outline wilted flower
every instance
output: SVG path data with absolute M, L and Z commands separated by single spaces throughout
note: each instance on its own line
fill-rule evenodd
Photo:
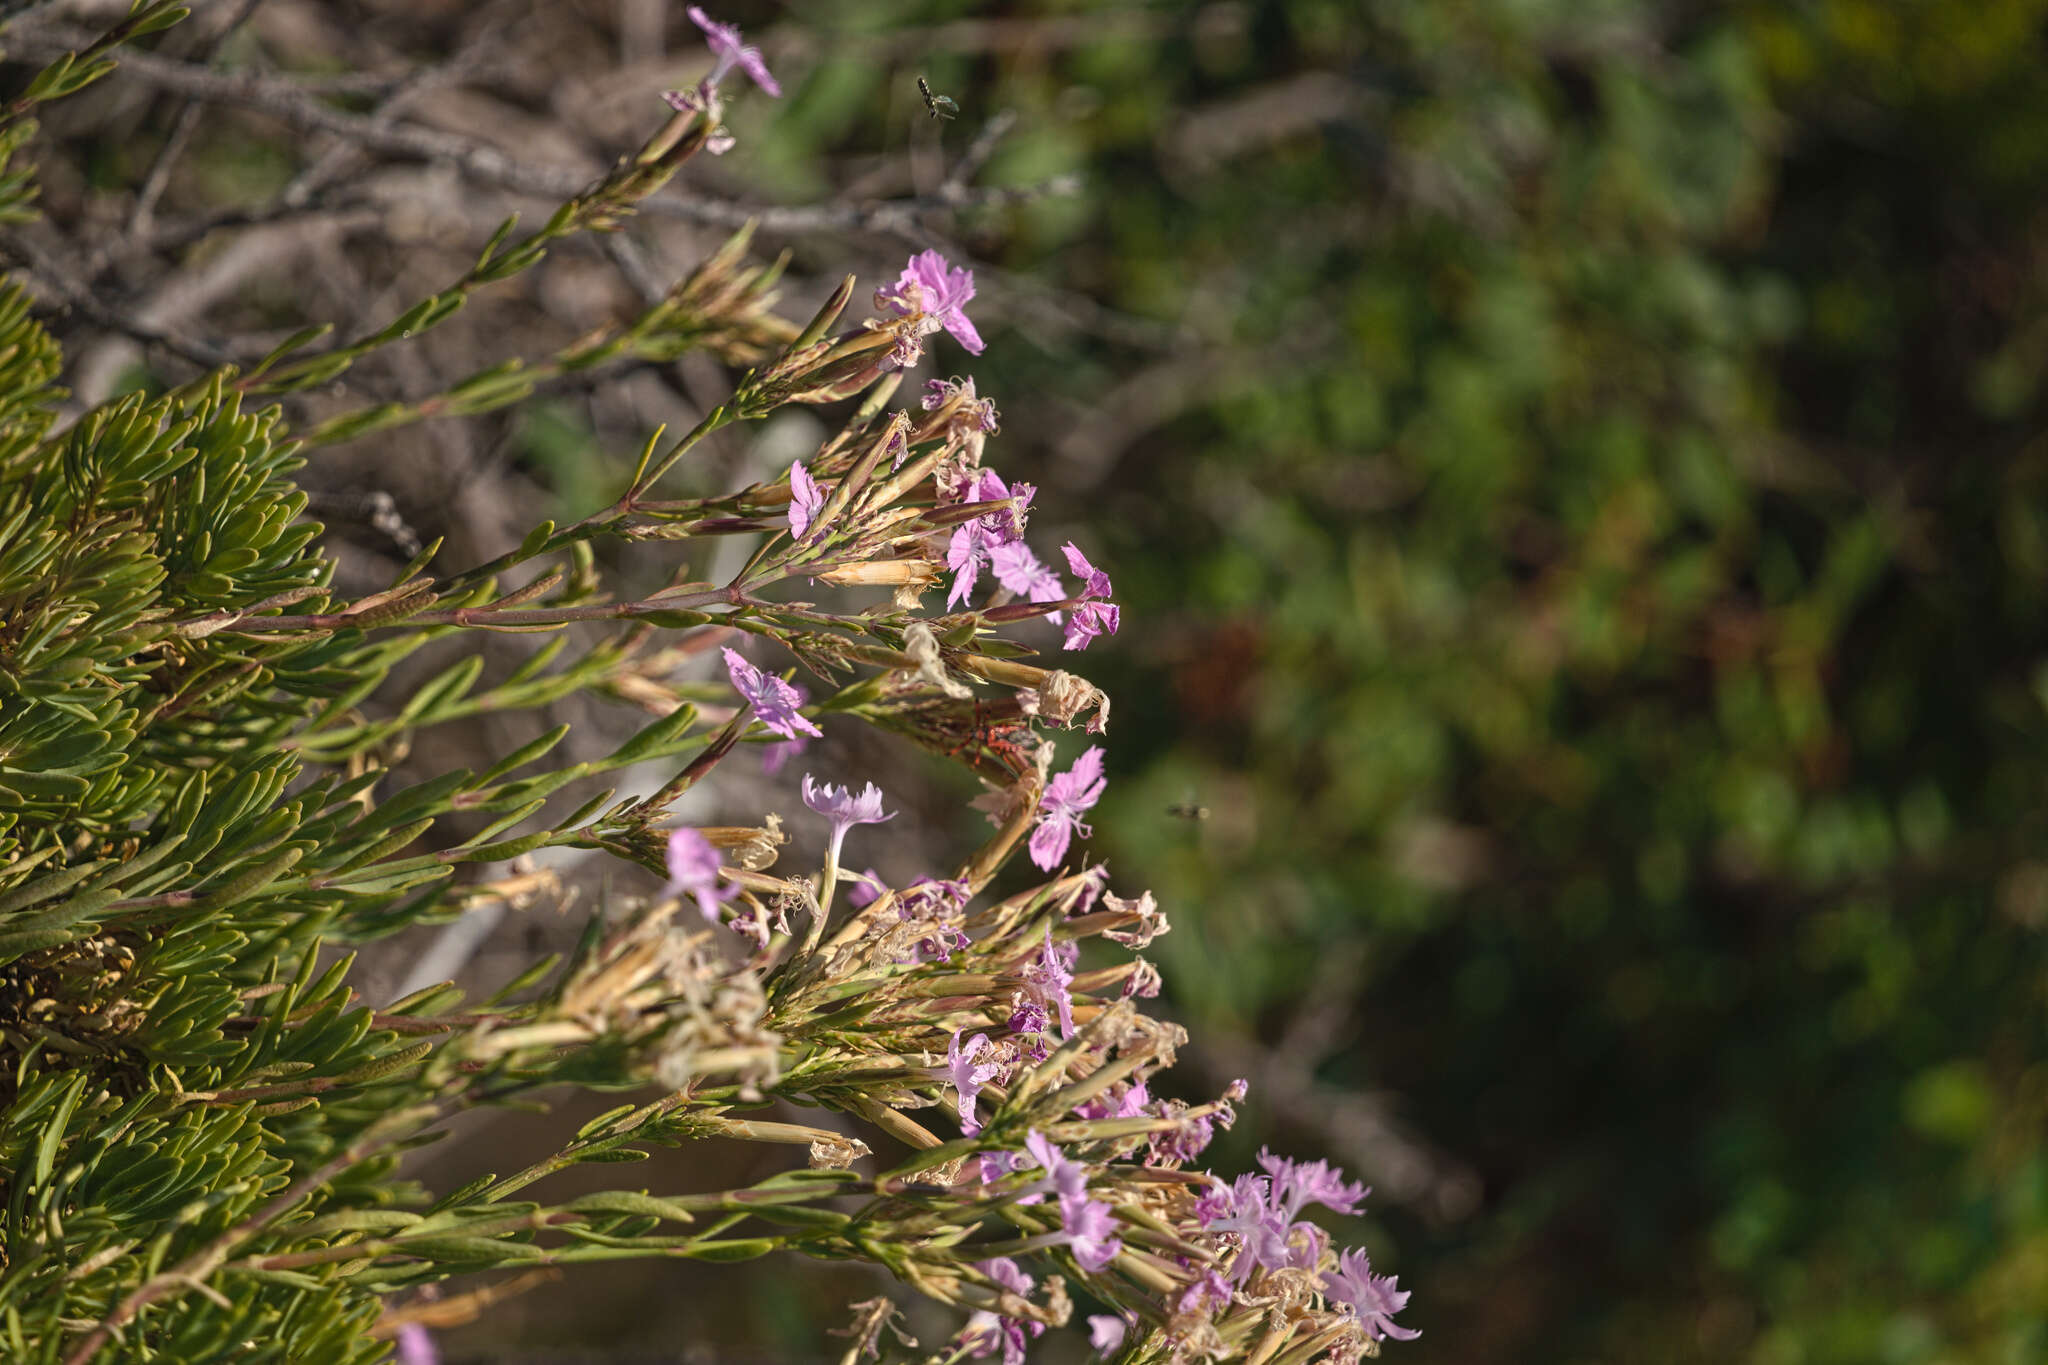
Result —
M 1355 1248 L 1339 1255 L 1339 1269 L 1325 1273 L 1321 1284 L 1327 1299 L 1352 1307 L 1362 1328 L 1376 1341 L 1388 1336 L 1398 1340 L 1413 1340 L 1421 1334 L 1418 1330 L 1401 1327 L 1392 1321 L 1392 1315 L 1403 1310 L 1411 1295 L 1397 1289 L 1397 1277 L 1373 1275 L 1367 1251 Z
M 927 330 L 936 330 L 941 326 L 971 353 L 980 354 L 986 346 L 964 311 L 964 305 L 976 296 L 972 271 L 952 267 L 938 251 L 928 250 L 911 257 L 895 284 L 876 290 L 876 307 L 887 307 L 901 317 L 922 313 L 931 321 Z
M 791 496 L 789 518 L 792 537 L 800 541 L 805 539 L 824 505 L 824 494 L 808 470 L 799 462 L 792 462 L 789 473 Z
M 836 867 L 846 833 L 855 824 L 881 823 L 894 818 L 896 812 L 883 812 L 884 793 L 870 781 L 857 796 L 849 788 L 830 784 L 816 785 L 809 773 L 802 780 L 802 799 L 809 808 L 831 820 L 833 825 L 827 858 L 828 864 Z
M 764 91 L 775 98 L 781 95 L 781 89 L 767 68 L 758 48 L 742 44 L 740 28 L 710 19 L 701 7 L 692 5 L 686 10 L 687 15 L 706 35 L 708 44 L 717 60 L 714 69 L 702 82 L 702 89 L 713 89 L 736 64 Z
M 971 893 L 964 882 L 919 878 L 901 891 L 898 898 L 898 926 L 889 934 L 893 960 L 921 963 L 950 960 L 953 953 L 969 948 L 971 941 L 957 922 Z
M 732 684 L 742 697 L 754 706 L 757 718 L 771 731 L 794 741 L 800 733 L 822 738 L 822 732 L 796 710 L 803 702 L 803 697 L 792 685 L 755 667 L 728 646 L 722 650 Z
M 1051 871 L 1063 859 L 1075 833 L 1088 838 L 1093 830 L 1079 818 L 1098 802 L 1106 785 L 1103 769 L 1103 749 L 1099 746 L 1092 746 L 1079 757 L 1068 771 L 1052 778 L 1044 791 L 1038 811 L 1038 822 L 1028 843 L 1032 862 L 1042 870 Z
M 974 380 L 969 377 L 964 379 L 931 379 L 926 382 L 926 391 L 920 402 L 925 411 L 935 411 L 958 398 L 961 405 L 957 416 L 971 422 L 981 433 L 992 434 L 998 430 L 999 415 L 991 399 L 981 398 L 977 395 Z
M 1135 899 L 1121 898 L 1112 893 L 1105 893 L 1104 902 L 1107 909 L 1121 915 L 1135 916 L 1137 922 L 1134 926 L 1104 929 L 1104 937 L 1137 951 L 1145 948 L 1157 937 L 1170 931 L 1170 925 L 1165 915 L 1161 912 L 1151 891 L 1147 890 Z
M 738 885 L 729 885 L 719 892 L 720 861 L 717 849 L 695 829 L 685 827 L 672 830 L 667 842 L 666 863 L 671 880 L 663 893 L 664 897 L 686 894 L 694 898 L 700 912 L 709 923 L 716 925 L 723 921 L 719 906 L 739 893 Z

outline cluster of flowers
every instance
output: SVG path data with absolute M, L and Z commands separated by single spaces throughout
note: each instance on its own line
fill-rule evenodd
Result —
M 720 843 L 690 827 L 667 836 L 668 898 L 692 901 L 706 922 L 740 933 L 756 950 L 746 970 L 780 974 L 763 997 L 768 1027 L 793 1040 L 816 1018 L 832 1018 L 834 1048 L 870 1046 L 891 1082 L 844 1105 L 935 1154 L 930 1178 L 905 1194 L 946 1198 L 951 1218 L 997 1216 L 1025 1234 L 1004 1244 L 962 1232 L 944 1245 L 961 1256 L 951 1278 L 897 1267 L 923 1289 L 971 1307 L 951 1356 L 1002 1353 L 1006 1365 L 1019 1365 L 1029 1339 L 1067 1316 L 1059 1277 L 1035 1277 L 1018 1258 L 1056 1252 L 1121 1312 L 1090 1318 L 1094 1347 L 1130 1360 L 1257 1357 L 1278 1362 L 1349 1361 L 1416 1333 L 1393 1322 L 1409 1297 L 1303 1214 L 1311 1206 L 1354 1215 L 1368 1192 L 1329 1167 L 1261 1154 L 1261 1171 L 1229 1183 L 1190 1167 L 1245 1093 L 1244 1081 L 1202 1106 L 1151 1096 L 1147 1079 L 1172 1061 L 1180 1030 L 1142 1017 L 1132 1001 L 1157 994 L 1158 976 L 1142 958 L 1083 972 L 1078 939 L 1099 935 L 1136 952 L 1168 927 L 1149 893 L 1130 901 L 1109 892 L 1106 868 L 1092 864 L 996 905 L 973 908 L 978 893 L 1028 830 L 1029 859 L 1045 873 L 1063 869 L 1107 783 L 1099 745 L 1053 776 L 1050 746 L 1031 740 L 1036 750 L 989 806 L 999 852 L 958 875 L 890 888 L 871 872 L 846 876 L 840 864 L 851 829 L 894 819 L 881 790 L 801 780 L 802 803 L 830 823 L 821 879 L 785 884 L 724 865 Z M 799 572 L 833 583 L 890 582 L 911 594 L 950 570 L 949 611 L 971 602 L 986 569 L 1000 590 L 972 624 L 1044 615 L 1063 627 L 1065 648 L 1079 651 L 1121 625 L 1108 577 L 1071 541 L 1062 550 L 1074 590 L 1024 540 L 1033 486 L 1008 482 L 980 461 L 998 414 L 967 378 L 928 382 L 922 425 L 896 414 L 859 477 L 888 457 L 894 497 L 914 484 L 927 504 L 917 545 L 883 536 L 881 498 L 851 496 L 860 479 L 792 463 L 787 478 L 787 540 Z M 972 274 L 925 250 L 876 294 L 864 380 L 918 361 L 924 338 L 943 330 L 976 355 L 986 346 L 965 310 L 976 294 Z M 804 690 L 728 648 L 722 654 L 732 690 L 772 745 L 771 772 L 821 735 Z M 757 51 L 692 7 L 718 58 L 714 73 L 678 107 L 707 108 L 718 80 L 736 66 L 771 94 L 780 93 Z M 905 629 L 910 681 L 960 698 L 929 627 Z M 903 1119 L 901 1111 L 949 1102 L 962 1138 L 950 1143 Z M 1078 706 L 1023 688 L 1017 714 L 1072 725 Z M 900 568 L 892 578 L 854 561 L 883 547 L 928 569 Z M 845 879 L 856 911 L 826 940 L 835 886 Z M 914 447 L 936 439 L 945 447 L 903 474 Z M 796 948 L 791 911 L 811 916 L 808 937 Z M 1106 702 L 1097 694 L 1092 732 L 1106 726 Z

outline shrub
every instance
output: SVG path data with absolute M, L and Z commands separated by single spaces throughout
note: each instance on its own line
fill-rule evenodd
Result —
M 1068 1278 L 1110 1310 L 1091 1322 L 1097 1349 L 1130 1361 L 1204 1356 L 1286 1362 L 1376 1354 L 1406 1296 L 1301 1216 L 1310 1204 L 1352 1213 L 1365 1193 L 1325 1166 L 1273 1158 L 1228 1186 L 1191 1166 L 1244 1088 L 1199 1105 L 1149 1095 L 1184 1034 L 1140 1012 L 1158 977 L 1136 953 L 1167 926 L 1150 896 L 1116 896 L 1102 867 L 1069 857 L 1104 784 L 1100 746 L 1059 767 L 1048 730 L 1107 730 L 1109 698 L 1073 672 L 1039 666 L 1001 627 L 1052 614 L 1075 650 L 1119 625 L 1108 578 L 1069 544 L 1062 579 L 1024 544 L 1031 490 L 981 465 L 996 413 L 969 381 L 933 381 L 916 407 L 890 407 L 904 369 L 941 327 L 975 351 L 971 275 L 926 252 L 875 295 L 875 315 L 838 332 L 853 278 L 801 329 L 772 314 L 774 270 L 748 264 L 743 231 L 638 318 L 536 362 L 493 366 L 420 401 L 378 403 L 293 431 L 274 397 L 332 385 L 361 358 L 437 326 L 473 294 L 539 266 L 551 243 L 611 227 L 723 133 L 717 77 L 734 61 L 763 77 L 734 34 L 706 25 L 726 60 L 638 151 L 524 237 L 507 221 L 463 278 L 350 345 L 301 332 L 245 372 L 224 366 L 169 392 L 130 394 L 58 423 L 57 352 L 13 281 L 0 294 L 0 1016 L 11 1065 L 0 1078 L 0 1338 L 20 1361 L 368 1361 L 487 1300 L 494 1287 L 432 1300 L 414 1291 L 486 1272 L 653 1256 L 730 1262 L 780 1251 L 871 1262 L 969 1318 L 934 1360 L 1022 1349 L 1071 1314 Z M 757 359 L 728 398 L 679 439 L 655 432 L 618 499 L 567 527 L 544 524 L 492 562 L 451 572 L 428 545 L 382 592 L 342 595 L 292 476 L 303 448 L 518 402 L 541 378 L 621 356 L 670 357 L 695 346 Z M 818 876 L 778 869 L 779 811 L 744 829 L 677 825 L 675 803 L 744 744 L 801 745 L 825 715 L 860 720 L 964 764 L 983 780 L 993 836 L 931 877 L 890 887 L 839 862 L 852 828 L 896 819 L 880 790 L 802 780 L 803 801 L 833 832 Z M 476 1003 L 446 982 L 375 1009 L 352 986 L 352 947 L 532 889 L 522 857 L 558 847 L 592 850 L 666 878 L 657 894 L 606 898 L 570 955 L 540 961 Z M 658 717 L 601 759 L 549 764 L 567 726 L 472 769 L 401 783 L 390 757 L 405 738 L 477 713 L 532 710 L 579 691 L 629 694 Z M 531 1099 L 550 1087 L 633 1094 L 523 1169 L 437 1192 L 400 1177 L 400 1159 L 471 1108 Z M 710 1138 L 799 1146 L 809 1162 L 742 1188 L 549 1197 L 548 1176 Z M 854 409 L 782 479 L 703 499 L 668 496 L 662 479 L 714 432 L 793 404 Z M 8 109 L 7 150 L 20 151 L 30 110 L 108 72 L 113 48 L 178 20 L 174 5 L 143 4 L 114 32 L 51 65 Z M 669 584 L 637 598 L 607 578 L 594 545 L 647 541 L 673 557 Z M 777 1100 L 845 1116 L 899 1155 L 882 1160 L 842 1128 L 745 1117 Z M 456 661 L 379 712 L 399 663 L 434 642 L 458 644 Z M 688 580 L 692 550 L 737 535 L 754 548 L 727 583 Z M 506 675 L 486 682 L 482 634 L 547 636 Z M 862 1305 L 849 1357 L 911 1349 L 886 1337 L 892 1306 Z M 589 790 L 609 774 L 652 763 L 669 775 L 649 796 Z M 1047 879 L 999 897 L 990 885 L 1021 847 Z M 717 644 L 725 667 L 715 685 L 683 678 L 681 664 Z M 27 215 L 31 181 L 12 173 L 0 217 Z M 818 701 L 772 670 L 786 654 L 810 671 Z M 1083 941 L 1124 950 L 1084 970 Z M 951 572 L 944 612 L 922 601 Z

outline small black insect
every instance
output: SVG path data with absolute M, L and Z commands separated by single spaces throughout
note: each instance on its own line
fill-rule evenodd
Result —
M 1167 813 L 1174 817 L 1194 822 L 1208 819 L 1211 813 L 1208 807 L 1196 803 L 1191 796 L 1188 800 L 1167 807 Z
M 936 119 L 949 119 L 957 117 L 959 111 L 957 103 L 949 97 L 934 94 L 924 76 L 920 75 L 917 79 L 917 85 L 930 116 Z

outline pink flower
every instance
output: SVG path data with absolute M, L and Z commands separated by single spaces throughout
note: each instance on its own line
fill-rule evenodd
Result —
M 855 824 L 881 823 L 894 818 L 895 812 L 882 812 L 884 793 L 870 781 L 856 797 L 848 787 L 825 784 L 814 786 L 812 775 L 806 774 L 802 781 L 802 798 L 807 807 L 833 821 L 828 857 L 829 864 L 836 867 L 846 833 Z
M 1285 1210 L 1289 1219 L 1296 1217 L 1309 1203 L 1320 1204 L 1340 1214 L 1356 1215 L 1358 1205 L 1371 1191 L 1361 1183 L 1345 1181 L 1341 1172 L 1324 1161 L 1306 1162 L 1275 1156 L 1263 1148 L 1256 1159 L 1270 1177 L 1272 1203 Z
M 739 893 L 738 885 L 727 885 L 721 894 L 718 888 L 720 877 L 720 860 L 716 848 L 695 829 L 684 827 L 671 831 L 667 846 L 666 861 L 671 880 L 663 893 L 664 897 L 685 894 L 692 896 L 704 918 L 714 926 L 722 922 L 720 905 Z
M 762 747 L 762 770 L 765 775 L 776 776 L 791 758 L 801 755 L 807 750 L 811 741 L 808 736 L 801 736 Z M 800 707 L 809 701 L 808 690 L 798 684 L 788 684 L 795 697 L 795 706 Z
M 991 547 L 988 553 L 997 580 L 1005 588 L 1034 602 L 1058 601 L 1065 596 L 1065 590 L 1057 573 L 1045 566 L 1021 539 L 1014 542 Z M 1047 613 L 1054 625 L 1061 621 L 1061 613 Z
M 1002 1069 L 998 1062 L 976 1062 L 975 1058 L 992 1046 L 987 1036 L 978 1034 L 968 1039 L 964 1047 L 961 1043 L 961 1031 L 955 1031 L 950 1038 L 947 1056 L 947 1073 L 957 1093 L 956 1107 L 963 1133 L 971 1138 L 982 1130 L 975 1114 L 975 1102 L 981 1087 L 998 1076 Z
M 1088 1316 L 1091 1346 L 1096 1353 L 1107 1356 L 1120 1349 L 1125 1339 L 1128 1325 L 1125 1319 L 1116 1315 L 1103 1314 Z
M 1392 1315 L 1403 1310 L 1411 1295 L 1397 1289 L 1397 1277 L 1372 1275 L 1368 1254 L 1361 1248 L 1344 1252 L 1339 1259 L 1339 1269 L 1326 1273 L 1323 1278 L 1323 1292 L 1328 1300 L 1352 1306 L 1361 1326 L 1376 1341 L 1388 1336 L 1398 1340 L 1412 1340 L 1420 1335 L 1420 1331 L 1402 1327 L 1392 1322 Z
M 1242 1285 L 1255 1269 L 1313 1268 L 1326 1238 L 1316 1225 L 1298 1219 L 1305 1206 L 1316 1202 L 1341 1213 L 1352 1214 L 1368 1192 L 1362 1185 L 1343 1180 L 1341 1173 L 1322 1162 L 1297 1162 L 1262 1151 L 1258 1159 L 1269 1175 L 1244 1175 L 1226 1190 L 1220 1185 L 1197 1201 L 1197 1214 L 1206 1230 L 1239 1234 L 1242 1246 L 1229 1272 L 1233 1283 Z
M 804 701 L 797 689 L 783 679 L 761 672 L 728 646 L 722 650 L 732 684 L 742 697 L 754 707 L 756 715 L 769 730 L 791 740 L 797 739 L 800 733 L 816 738 L 822 737 L 822 732 L 796 710 Z
M 1077 546 L 1069 542 L 1063 548 L 1070 570 L 1084 581 L 1081 596 L 1087 600 L 1075 610 L 1066 627 L 1065 647 L 1070 650 L 1082 650 L 1097 637 L 1116 633 L 1120 624 L 1120 608 L 1106 600 L 1112 592 L 1110 578 L 1091 564 Z
M 1078 944 L 1055 942 L 1048 926 L 1045 944 L 1039 955 L 1022 971 L 1029 999 L 1056 1010 L 1061 1023 L 1062 1037 L 1072 1036 L 1074 1026 L 1071 997 L 1071 985 L 1079 951 Z
M 1062 1202 L 1086 1197 L 1087 1174 L 1084 1167 L 1064 1155 L 1056 1144 L 1035 1129 L 1027 1135 L 1024 1155 L 1045 1171 L 1045 1175 L 1022 1190 L 1019 1204 L 1041 1203 L 1045 1192 L 1052 1191 Z M 1021 1160 L 1012 1169 L 1027 1169 Z
M 954 584 L 948 595 L 948 608 L 956 606 L 971 594 L 983 564 L 991 561 L 994 549 L 1020 541 L 1030 503 L 1035 494 L 1035 486 L 1024 482 L 1010 487 L 992 470 L 984 469 L 961 497 L 963 503 L 1005 501 L 1007 505 L 956 527 L 948 545 L 948 565 L 955 573 Z
M 1103 769 L 1103 749 L 1092 745 L 1066 772 L 1053 778 L 1043 794 L 1038 811 L 1038 824 L 1030 839 L 1029 850 L 1032 862 L 1042 870 L 1049 871 L 1055 868 L 1065 856 L 1073 835 L 1089 837 L 1093 830 L 1079 818 L 1098 802 L 1106 785 Z
M 923 313 L 933 324 L 925 330 L 936 330 L 941 326 L 971 353 L 980 354 L 986 345 L 964 312 L 964 305 L 976 296 L 972 271 L 954 268 L 936 250 L 928 250 L 911 257 L 895 284 L 878 289 L 875 296 L 877 308 L 888 308 L 903 318 Z
M 771 96 L 780 97 L 781 89 L 765 65 L 758 48 L 742 44 L 739 27 L 718 22 L 709 18 L 701 7 L 692 5 L 686 10 L 687 15 L 706 35 L 708 44 L 716 59 L 715 67 L 702 83 L 702 89 L 713 89 L 736 64 L 763 90 Z
M 429 1331 L 424 1325 L 412 1321 L 400 1326 L 396 1336 L 396 1365 L 438 1365 L 439 1356 Z
M 822 491 L 807 469 L 799 462 L 792 462 L 789 473 L 791 496 L 789 518 L 792 537 L 800 541 L 805 539 L 822 509 L 825 499 Z
M 1079 1264 L 1090 1273 L 1100 1273 L 1122 1252 L 1121 1240 L 1114 1234 L 1117 1224 L 1109 1205 L 1100 1201 L 1084 1198 L 1072 1201 L 1061 1201 L 1064 1234 Z
M 1023 1365 L 1029 1339 L 1043 1334 L 1046 1329 L 1043 1323 L 1004 1316 L 985 1310 L 975 1311 L 954 1341 L 954 1346 L 978 1357 L 987 1355 L 1001 1345 L 1004 1365 Z M 1035 1280 L 1008 1258 L 994 1258 L 977 1264 L 977 1268 L 1003 1288 L 1017 1295 L 1028 1295 L 1035 1286 Z

